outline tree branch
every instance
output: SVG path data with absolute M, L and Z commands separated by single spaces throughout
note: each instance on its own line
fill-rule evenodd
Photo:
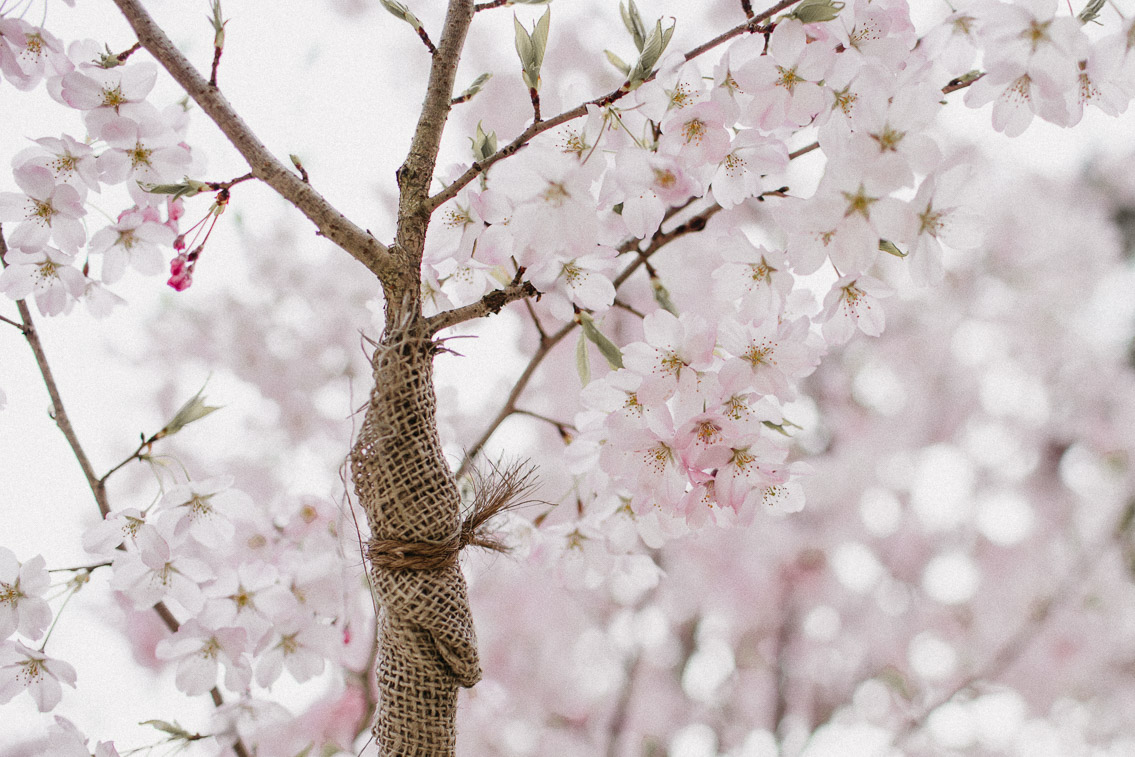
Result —
M 428 333 L 432 334 L 460 323 L 498 313 L 506 305 L 514 301 L 541 295 L 529 281 L 513 282 L 503 289 L 492 290 L 475 303 L 439 313 L 427 319 Z
M 142 44 L 213 121 L 245 159 L 256 177 L 267 184 L 307 216 L 316 226 L 320 233 L 341 247 L 361 262 L 385 284 L 394 278 L 395 262 L 386 247 L 369 233 L 348 220 L 321 195 L 271 154 L 215 86 L 209 84 L 177 48 L 144 8 L 140 0 L 114 0 Z
M 440 41 L 432 58 L 426 94 L 406 159 L 396 173 L 399 189 L 399 198 L 396 242 L 391 251 L 397 262 L 397 283 L 387 292 L 386 327 L 389 332 L 395 324 L 420 315 L 420 270 L 427 229 L 432 208 L 428 206 L 429 191 L 444 129 L 452 106 L 454 82 L 465 40 L 474 13 L 473 0 L 450 0 Z
M 105 517 L 110 512 L 104 484 L 95 472 L 83 448 L 71 423 L 49 363 L 25 300 L 21 299 L 16 302 L 22 323 L 22 331 L 32 351 L 52 403 L 52 416 L 75 456 L 93 494 L 101 514 Z M 7 254 L 7 245 L 0 227 L 0 260 Z

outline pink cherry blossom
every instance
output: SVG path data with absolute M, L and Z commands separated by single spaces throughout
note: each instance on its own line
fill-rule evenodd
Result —
M 643 404 L 651 405 L 672 395 L 684 370 L 698 371 L 707 369 L 712 364 L 715 341 L 713 325 L 697 315 L 686 314 L 676 317 L 663 309 L 648 314 L 643 321 L 645 342 L 635 342 L 624 348 L 624 365 L 644 378 L 636 395 Z
M 14 170 L 14 177 L 25 194 L 0 193 L 0 221 L 20 221 L 7 240 L 11 247 L 33 250 L 41 248 L 53 238 L 58 246 L 69 252 L 74 252 L 85 242 L 86 234 L 79 219 L 86 214 L 79 192 L 69 184 L 57 184 L 50 170 L 33 164 L 25 164 Z
M 667 209 L 684 201 L 692 194 L 699 191 L 694 179 L 672 157 L 649 152 L 629 146 L 615 155 L 615 171 L 608 174 L 608 184 L 604 192 L 604 200 L 613 204 L 622 203 L 620 217 L 628 234 L 637 238 L 645 238 L 658 229 Z
M 824 300 L 824 309 L 821 315 L 823 335 L 830 345 L 845 344 L 858 329 L 869 336 L 877 336 L 882 333 L 885 325 L 884 311 L 877 298 L 889 296 L 890 288 L 869 276 L 849 277 L 842 278 L 835 283 Z
M 82 67 L 64 75 L 61 84 L 61 97 L 66 104 L 79 110 L 87 111 L 87 127 L 96 132 L 114 116 L 124 116 L 128 118 L 142 118 L 156 116 L 156 108 L 145 101 L 156 81 L 157 69 L 151 62 L 132 63 L 128 65 L 107 69 L 92 65 Z
M 662 136 L 659 143 L 659 150 L 676 155 L 687 166 L 695 168 L 708 164 L 716 164 L 724 159 L 729 150 L 730 136 L 724 125 L 725 112 L 721 105 L 714 102 L 699 102 L 671 114 L 662 124 Z
M 143 529 L 138 532 L 139 550 L 121 554 L 114 559 L 111 587 L 128 595 L 137 608 L 146 609 L 163 600 L 173 599 L 191 613 L 199 612 L 205 601 L 199 585 L 212 577 L 212 571 L 205 563 L 183 552 L 174 553 L 169 542 L 171 537 L 169 525 L 159 524 L 162 528 L 160 533 Z
M 226 627 L 209 629 L 192 619 L 182 624 L 174 635 L 159 642 L 155 652 L 159 659 L 177 661 L 176 684 L 178 689 L 191 696 L 206 693 L 216 685 L 219 668 L 224 667 L 224 686 L 232 691 L 241 691 L 247 688 L 252 674 L 247 657 L 247 633 L 244 628 Z
M 63 56 L 62 45 L 55 37 L 42 28 L 33 26 L 19 18 L 7 17 L 0 17 L 0 77 L 6 79 L 19 89 L 30 90 L 36 87 L 47 72 L 49 65 Z
M 162 248 L 171 246 L 175 237 L 175 232 L 162 222 L 157 210 L 151 207 L 141 208 L 136 207 L 122 212 L 114 225 L 101 229 L 92 236 L 89 245 L 90 253 L 104 253 L 102 277 L 105 282 L 113 283 L 122 278 L 128 264 L 144 275 L 156 275 L 162 268 Z
M 28 639 L 36 640 L 41 636 L 51 622 L 52 613 L 43 595 L 49 587 L 50 579 L 45 567 L 45 559 L 38 555 L 21 564 L 10 550 L 0 546 L 0 639 L 6 639 L 17 631 Z
M 738 131 L 729 146 L 728 152 L 720 162 L 713 176 L 711 188 L 714 199 L 724 208 L 732 208 L 747 199 L 759 195 L 771 182 L 765 177 L 782 173 L 788 166 L 788 150 L 783 141 L 763 135 L 757 129 L 746 129 Z
M 732 230 L 729 235 L 719 241 L 719 252 L 724 263 L 714 270 L 715 292 L 720 299 L 733 303 L 740 301 L 739 315 L 745 320 L 760 320 L 779 312 L 793 286 L 793 280 L 786 257 L 783 252 L 753 245 L 740 230 Z
M 82 273 L 71 265 L 74 261 L 73 256 L 51 247 L 43 247 L 32 252 L 10 249 L 5 257 L 7 266 L 0 274 L 0 291 L 16 301 L 34 293 L 38 309 L 45 315 L 55 315 L 69 311 L 77 298 L 85 292 L 86 280 Z
M 17 155 L 13 160 L 14 166 L 33 165 L 43 167 L 50 171 L 55 182 L 69 184 L 78 190 L 84 199 L 88 190 L 98 192 L 100 187 L 94 149 L 66 134 L 58 138 L 46 137 L 35 140 L 35 146 L 28 148 Z
M 785 126 L 801 126 L 808 123 L 824 106 L 824 98 L 819 84 L 834 59 L 833 48 L 821 42 L 809 43 L 805 26 L 795 19 L 785 19 L 777 24 L 769 40 L 768 55 L 756 57 L 733 71 L 734 76 L 741 89 L 753 98 L 744 116 L 745 123 L 769 131 Z
M 313 618 L 296 615 L 277 620 L 273 633 L 273 639 L 259 656 L 256 666 L 256 683 L 261 686 L 269 686 L 277 680 L 285 668 L 297 682 L 303 682 L 322 672 L 328 658 L 336 646 L 337 636 L 332 627 L 321 624 Z
M 590 311 L 601 312 L 609 308 L 615 297 L 615 290 L 611 280 L 611 267 L 617 252 L 612 248 L 598 245 L 593 252 L 567 260 L 551 254 L 528 270 L 527 277 L 539 291 L 543 292 L 544 303 L 554 317 L 566 322 L 573 320 L 573 305 Z
M 769 488 L 785 483 L 788 479 L 788 470 L 782 465 L 787 452 L 781 447 L 761 438 L 750 438 L 744 445 L 731 449 L 728 461 L 718 471 L 715 477 L 715 498 L 722 506 L 731 508 L 740 515 L 751 514 L 758 504 L 764 501 Z
M 166 522 L 173 523 L 171 531 L 175 539 L 187 534 L 206 547 L 217 548 L 228 542 L 234 534 L 234 527 L 230 519 L 251 506 L 251 501 L 244 493 L 232 488 L 233 479 L 230 475 L 193 481 L 171 488 L 157 505 L 159 524 Z
M 101 153 L 97 160 L 101 180 L 112 185 L 127 181 L 146 185 L 176 182 L 186 172 L 190 163 L 189 151 L 181 144 L 179 136 L 159 117 L 145 117 L 137 121 L 123 116 L 108 116 L 99 130 L 100 137 L 112 148 Z
M 819 362 L 821 350 L 810 338 L 809 323 L 806 318 L 778 321 L 772 317 L 751 325 L 742 325 L 726 320 L 719 330 L 719 340 L 723 348 L 735 356 L 722 369 L 722 373 L 735 370 L 749 373 L 752 386 L 757 392 L 787 401 L 795 397 L 794 387 L 799 380 L 811 374 Z
M 58 705 L 62 697 L 61 682 L 75 688 L 76 674 L 74 668 L 68 663 L 31 649 L 19 642 L 0 642 L 0 704 L 6 703 L 24 690 L 33 698 L 40 712 L 50 711 Z

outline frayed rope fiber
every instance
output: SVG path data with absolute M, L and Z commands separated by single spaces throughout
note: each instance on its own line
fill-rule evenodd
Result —
M 432 363 L 439 348 L 417 320 L 392 331 L 376 347 L 372 360 L 375 383 L 351 457 L 351 474 L 358 501 L 366 516 L 372 537 L 368 547 L 371 579 L 380 603 L 378 679 L 379 702 L 374 731 L 381 756 L 450 757 L 454 754 L 457 687 L 473 687 L 481 677 L 477 645 L 464 579 L 456 558 L 465 545 L 501 550 L 501 543 L 485 528 L 489 519 L 509 506 L 509 501 L 528 489 L 528 475 L 516 469 L 494 478 L 467 518 L 461 519 L 462 500 L 437 438 Z

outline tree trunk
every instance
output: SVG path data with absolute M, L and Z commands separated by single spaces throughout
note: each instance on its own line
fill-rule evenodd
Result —
M 457 687 L 475 685 L 481 674 L 465 583 L 456 559 L 461 525 L 460 498 L 453 476 L 442 454 L 436 428 L 432 363 L 436 348 L 420 318 L 387 333 L 373 355 L 375 385 L 351 459 L 354 487 L 371 529 L 371 575 L 380 601 L 378 678 L 379 704 L 374 730 L 380 755 L 406 757 L 448 757 L 454 754 Z M 450 555 L 444 567 L 435 567 L 439 560 L 421 556 L 433 550 Z

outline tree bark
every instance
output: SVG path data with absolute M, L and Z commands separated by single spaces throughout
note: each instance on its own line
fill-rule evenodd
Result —
M 360 506 L 365 511 L 373 539 L 405 544 L 404 550 L 390 550 L 403 560 L 419 546 L 452 544 L 460 529 L 460 498 L 453 475 L 443 456 L 436 429 L 432 363 L 436 349 L 424 320 L 416 320 L 386 334 L 373 355 L 375 385 L 351 459 L 352 475 Z M 448 757 L 454 754 L 457 688 L 473 686 L 481 677 L 476 641 L 463 577 L 454 550 L 451 565 L 432 568 L 428 559 L 419 568 L 393 568 L 384 566 L 385 555 L 371 553 L 371 575 L 380 601 L 379 708 L 374 730 L 380 754 L 408 757 Z

